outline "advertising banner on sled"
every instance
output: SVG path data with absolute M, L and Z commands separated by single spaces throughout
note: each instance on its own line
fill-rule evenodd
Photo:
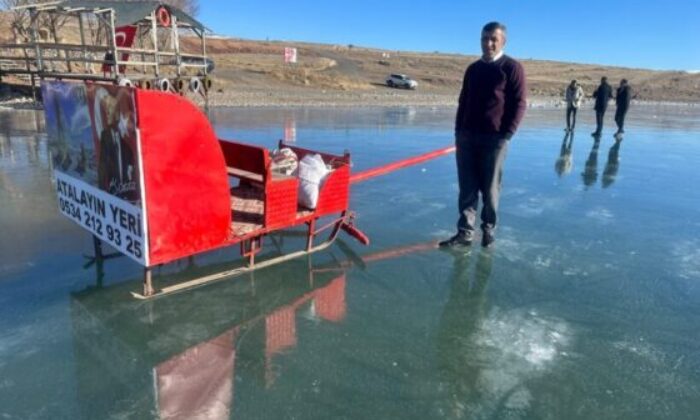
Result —
M 61 212 L 120 251 L 143 265 L 147 265 L 146 223 L 143 217 L 143 202 L 136 110 L 133 89 L 110 85 L 58 82 L 46 82 L 41 85 L 51 160 L 56 177 L 56 188 Z

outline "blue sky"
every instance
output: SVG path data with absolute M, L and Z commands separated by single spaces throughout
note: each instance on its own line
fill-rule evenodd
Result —
M 452 0 L 377 1 L 355 0 L 344 2 L 314 0 L 200 0 L 200 20 L 218 34 L 249 39 L 302 41 L 383 48 L 398 50 L 479 54 L 479 32 L 484 23 L 497 19 L 508 25 L 507 53 L 515 57 L 657 69 L 700 70 L 700 0 L 673 0 L 668 2 L 657 0 L 590 0 L 584 1 L 548 0 Z

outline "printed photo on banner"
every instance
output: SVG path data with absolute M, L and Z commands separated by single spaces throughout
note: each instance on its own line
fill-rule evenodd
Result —
M 133 92 L 130 88 L 107 85 L 92 84 L 87 86 L 87 94 L 90 114 L 92 121 L 93 133 L 98 145 L 98 187 L 108 193 L 136 204 L 140 199 L 139 189 L 138 154 L 136 136 L 136 129 L 135 108 Z
M 48 136 L 51 159 L 54 169 L 84 181 L 90 185 L 97 186 L 97 150 L 94 138 L 91 119 L 87 105 L 86 85 L 69 83 L 43 83 L 42 92 L 45 110 L 46 129 Z

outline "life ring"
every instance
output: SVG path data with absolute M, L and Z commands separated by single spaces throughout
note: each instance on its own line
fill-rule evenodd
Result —
M 152 84 L 150 80 L 144 80 L 140 82 L 140 87 L 143 89 L 148 90 L 152 89 Z
M 193 76 L 190 80 L 189 87 L 190 91 L 195 92 L 193 93 L 198 93 L 201 91 L 202 87 L 202 83 L 199 78 Z
M 166 7 L 162 6 L 160 6 L 156 11 L 156 15 L 157 21 L 161 26 L 166 27 L 170 27 L 171 25 L 171 18 L 170 13 Z
M 118 81 L 118 85 L 124 87 L 133 87 L 133 83 L 127 78 L 120 78 Z
M 171 85 L 170 81 L 166 78 L 162 78 L 157 81 L 157 86 L 160 91 L 166 92 L 170 91 L 172 86 Z

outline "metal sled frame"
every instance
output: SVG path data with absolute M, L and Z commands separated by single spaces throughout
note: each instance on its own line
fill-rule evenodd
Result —
M 316 230 L 317 217 L 307 221 L 306 244 L 306 249 L 268 259 L 256 263 L 255 256 L 263 250 L 263 239 L 270 232 L 256 233 L 252 236 L 239 242 L 241 256 L 247 260 L 246 266 L 229 269 L 158 289 L 154 288 L 153 281 L 153 267 L 144 267 L 143 290 L 141 294 L 132 291 L 133 296 L 138 299 L 147 299 L 160 297 L 201 286 L 207 284 L 253 271 L 257 269 L 268 267 L 323 250 L 333 244 L 341 229 L 351 229 L 352 223 L 352 214 L 347 211 L 343 211 L 340 216 Z M 330 234 L 321 244 L 314 245 L 315 237 L 330 229 Z

